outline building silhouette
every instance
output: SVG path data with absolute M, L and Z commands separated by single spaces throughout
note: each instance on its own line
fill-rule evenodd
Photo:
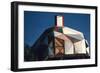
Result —
M 51 27 L 45 30 L 43 33 L 35 43 L 31 48 L 30 53 L 31 54 L 30 59 L 27 60 L 27 59 L 24 61 L 37 61 L 52 60 L 62 60 L 66 59 L 64 60 L 71 59 L 83 59 L 90 58 L 90 52 L 89 45 L 82 32 L 75 30 L 71 28 L 67 27 L 64 26 L 64 17 L 59 15 L 57 16 L 55 16 L 55 26 L 53 27 Z

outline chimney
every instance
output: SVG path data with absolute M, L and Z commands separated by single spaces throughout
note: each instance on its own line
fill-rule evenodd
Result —
M 56 27 L 63 27 L 64 25 L 64 17 L 60 15 L 59 15 L 57 16 L 56 17 Z

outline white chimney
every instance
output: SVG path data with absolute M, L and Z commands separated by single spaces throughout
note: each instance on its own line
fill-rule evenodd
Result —
M 63 27 L 64 25 L 64 21 L 63 16 L 56 16 L 56 27 Z

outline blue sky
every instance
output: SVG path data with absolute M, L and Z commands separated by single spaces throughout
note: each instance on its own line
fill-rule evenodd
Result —
M 64 26 L 66 26 L 79 31 L 83 33 L 89 44 L 90 44 L 90 14 L 86 14 L 72 13 L 61 13 L 47 12 L 40 12 L 28 11 L 24 11 L 24 43 L 29 44 L 27 45 L 32 46 L 34 43 L 45 30 L 46 29 L 50 27 L 56 26 L 55 25 L 55 17 L 56 15 L 60 15 L 64 16 Z

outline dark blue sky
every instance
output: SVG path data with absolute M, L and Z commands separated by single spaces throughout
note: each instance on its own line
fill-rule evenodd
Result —
M 38 12 L 28 11 L 24 11 L 24 43 L 29 44 L 27 45 L 32 46 L 34 43 L 45 30 L 46 29 L 50 27 L 56 26 L 55 25 L 55 16 L 58 15 L 63 15 L 64 17 L 64 26 L 66 26 L 72 28 L 81 32 L 83 32 L 84 35 L 88 42 L 90 43 L 90 15 L 88 14 L 71 13 L 61 13 L 47 12 Z

